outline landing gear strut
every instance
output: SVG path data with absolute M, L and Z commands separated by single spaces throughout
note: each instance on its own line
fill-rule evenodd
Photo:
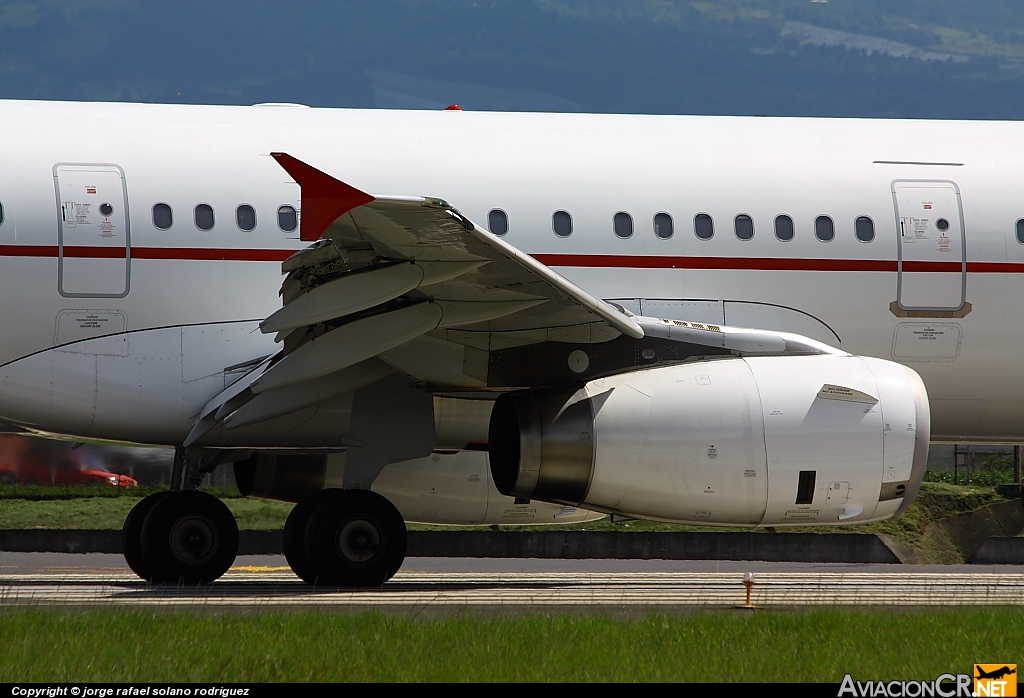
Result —
M 307 583 L 330 586 L 359 587 L 381 586 L 396 573 L 404 561 L 407 545 L 407 532 L 401 514 L 386 498 L 367 490 L 332 490 L 316 492 L 295 506 L 286 523 L 284 540 L 286 557 L 294 572 Z
M 142 578 L 155 583 L 205 584 L 213 581 L 225 573 L 234 561 L 238 550 L 238 529 L 233 515 L 217 497 L 195 490 L 174 490 L 152 494 L 140 501 L 129 513 L 122 530 L 122 549 L 128 566 Z M 198 479 L 188 477 L 188 472 L 176 463 L 176 482 L 198 485 Z

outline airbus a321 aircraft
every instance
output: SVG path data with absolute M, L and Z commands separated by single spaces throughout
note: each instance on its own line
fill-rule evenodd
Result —
M 1020 442 L 1024 435 L 1019 345 L 1024 338 L 1024 206 L 1019 162 L 1024 126 L 1018 123 L 332 110 L 286 105 L 228 107 L 4 102 L 0 104 L 0 318 L 0 417 L 9 427 L 74 439 L 177 446 L 173 491 L 144 498 L 124 523 L 124 555 L 137 574 L 155 582 L 210 582 L 229 568 L 237 550 L 237 526 L 225 506 L 196 487 L 213 468 L 232 466 L 244 493 L 297 502 L 284 530 L 287 558 L 302 580 L 329 585 L 380 585 L 398 570 L 406 550 L 406 521 L 457 523 L 582 520 L 612 513 L 657 520 L 742 527 L 863 523 L 893 516 L 909 507 L 923 477 L 929 440 Z

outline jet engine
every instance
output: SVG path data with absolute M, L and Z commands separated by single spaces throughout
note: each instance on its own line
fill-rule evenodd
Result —
M 849 355 L 732 358 L 691 363 L 620 374 L 579 385 L 504 393 L 495 403 L 489 425 L 490 461 L 494 483 L 502 494 L 666 521 L 743 526 L 854 523 L 883 519 L 907 509 L 919 489 L 927 458 L 930 425 L 929 408 L 925 387 L 916 372 L 893 362 Z

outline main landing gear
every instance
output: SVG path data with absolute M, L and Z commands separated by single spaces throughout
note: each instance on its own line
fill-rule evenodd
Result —
M 122 530 L 122 549 L 128 566 L 142 578 L 154 583 L 203 584 L 211 582 L 225 573 L 234 561 L 238 550 L 238 529 L 233 515 L 221 501 L 212 495 L 197 491 L 168 491 L 150 495 L 138 503 L 129 513 Z
M 396 573 L 404 561 L 407 544 L 407 533 L 403 517 L 387 499 L 371 491 L 329 489 L 314 493 L 296 505 L 287 520 L 284 532 L 284 549 L 287 560 L 295 573 L 306 582 L 320 586 L 365 587 L 381 586 Z
M 312 493 L 294 507 L 284 529 L 284 552 L 291 567 L 302 580 L 318 586 L 379 587 L 396 573 L 405 559 L 408 534 L 401 514 L 387 499 L 371 491 L 330 489 Z M 154 583 L 201 584 L 212 582 L 228 570 L 236 558 L 239 541 L 238 527 L 232 514 L 218 498 L 196 490 L 203 474 L 217 465 L 216 458 L 191 470 L 182 451 L 177 456 L 171 491 L 157 493 L 143 499 L 130 512 L 122 529 L 122 549 L 128 566 L 142 578 Z
M 233 514 L 218 498 L 198 490 L 203 477 L 214 470 L 229 453 L 223 452 L 209 456 L 187 452 L 179 447 L 175 454 L 170 491 L 156 493 L 141 500 L 129 513 L 122 528 L 122 550 L 128 566 L 142 578 L 153 583 L 192 584 L 210 583 L 225 573 L 236 559 L 239 541 L 238 529 Z

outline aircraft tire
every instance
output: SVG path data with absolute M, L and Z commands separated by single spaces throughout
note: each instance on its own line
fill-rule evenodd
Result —
M 317 570 L 306 554 L 305 539 L 307 526 L 314 511 L 320 503 L 334 492 L 339 490 L 328 489 L 316 492 L 306 497 L 295 505 L 287 518 L 283 534 L 283 543 L 284 553 L 290 567 L 299 578 L 310 584 L 315 584 L 317 577 Z
M 313 512 L 306 528 L 305 544 L 307 556 L 317 570 L 317 584 L 327 586 L 354 587 L 380 587 L 396 573 L 404 561 L 407 545 L 407 533 L 404 520 L 392 503 L 382 496 L 368 490 L 335 490 L 322 500 Z
M 122 527 L 121 546 L 125 560 L 131 570 L 143 579 L 149 581 L 152 577 L 152 568 L 146 561 L 142 548 L 142 529 L 146 517 L 158 501 L 173 493 L 169 491 L 165 491 L 149 495 L 138 502 L 128 514 Z
M 217 497 L 198 491 L 175 492 L 156 503 L 143 522 L 141 541 L 144 557 L 152 569 L 152 581 L 156 583 L 207 584 L 218 578 L 228 570 L 237 555 L 239 538 L 237 524 L 229 509 Z

